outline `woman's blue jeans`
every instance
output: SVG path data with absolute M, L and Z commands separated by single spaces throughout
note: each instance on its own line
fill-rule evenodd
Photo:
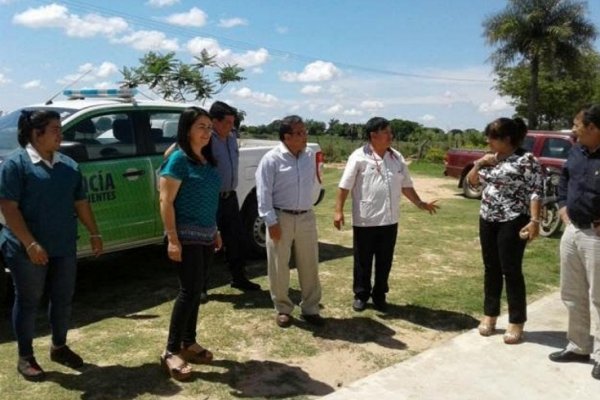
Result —
M 60 257 L 50 257 L 47 265 L 41 266 L 32 263 L 22 250 L 8 257 L 5 256 L 5 260 L 11 272 L 15 290 L 15 299 L 12 316 L 14 333 L 17 339 L 19 357 L 25 357 L 33 355 L 33 349 L 32 345 L 35 332 L 35 323 L 37 311 L 43 294 L 47 290 L 49 302 L 48 313 L 52 336 L 52 345 L 61 346 L 66 344 L 67 333 L 70 321 L 72 299 L 76 280 L 76 256 Z

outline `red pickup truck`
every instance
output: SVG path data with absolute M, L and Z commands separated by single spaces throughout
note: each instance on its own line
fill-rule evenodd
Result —
M 574 138 L 571 131 L 529 131 L 522 145 L 526 150 L 532 152 L 543 166 L 551 170 L 560 170 L 565 161 L 574 142 Z M 454 149 L 450 149 L 446 154 L 444 162 L 445 166 L 444 175 L 459 178 L 458 187 L 463 189 L 464 197 L 471 198 L 479 198 L 481 195 L 481 189 L 472 188 L 467 182 L 465 178 L 475 161 L 485 154 L 485 150 Z

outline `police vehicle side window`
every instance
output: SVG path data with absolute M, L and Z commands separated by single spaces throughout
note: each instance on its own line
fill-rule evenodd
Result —
M 84 118 L 63 132 L 65 142 L 70 142 L 83 145 L 87 154 L 87 160 L 93 160 L 124 157 L 136 155 L 135 131 L 133 122 L 131 116 L 125 113 L 111 113 Z
M 180 112 L 174 111 L 156 111 L 154 112 L 148 112 L 150 124 L 150 136 L 153 146 L 154 154 L 163 154 L 166 149 L 173 143 L 176 141 L 178 124 Z

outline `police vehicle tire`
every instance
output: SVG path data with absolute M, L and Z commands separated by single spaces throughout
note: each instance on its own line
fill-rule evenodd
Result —
M 259 259 L 260 258 L 266 258 L 266 227 L 264 221 L 258 215 L 258 207 L 255 192 L 252 192 L 248 197 L 244 205 L 242 212 L 242 216 L 246 237 L 247 245 L 245 246 L 247 251 L 247 257 Z

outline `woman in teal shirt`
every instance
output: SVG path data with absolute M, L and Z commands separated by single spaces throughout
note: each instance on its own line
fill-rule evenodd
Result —
M 179 120 L 177 139 L 178 148 L 166 160 L 160 172 L 160 210 L 167 238 L 167 247 L 168 257 L 176 264 L 180 287 L 172 312 L 166 349 L 161 358 L 161 364 L 175 380 L 184 380 L 190 378 L 192 370 L 188 363 L 209 363 L 214 355 L 196 342 L 196 329 L 201 293 L 205 278 L 206 271 L 216 248 L 220 248 L 222 242 L 216 223 L 220 181 L 210 144 L 212 125 L 209 115 L 205 110 L 197 107 L 190 107 L 183 112 Z

